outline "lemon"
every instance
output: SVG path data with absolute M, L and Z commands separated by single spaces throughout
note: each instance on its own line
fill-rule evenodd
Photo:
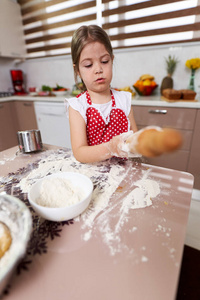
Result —
M 150 86 L 151 85 L 151 81 L 148 79 L 143 81 L 143 86 Z

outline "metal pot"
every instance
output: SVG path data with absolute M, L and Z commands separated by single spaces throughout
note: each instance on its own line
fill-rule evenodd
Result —
M 19 148 L 21 152 L 27 153 L 32 152 L 41 151 L 43 147 L 40 131 L 41 130 L 29 130 L 25 131 L 18 131 L 17 136 L 18 136 Z

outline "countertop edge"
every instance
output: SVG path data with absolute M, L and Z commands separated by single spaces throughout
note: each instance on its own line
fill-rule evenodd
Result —
M 190 108 L 199 109 L 200 107 L 200 101 L 186 101 L 168 102 L 161 99 L 160 96 L 139 97 L 138 98 L 137 96 L 132 99 L 131 104 L 134 106 L 154 106 L 159 107 Z M 31 96 L 28 95 L 24 96 L 13 96 L 0 98 L 0 104 L 1 102 L 20 101 L 24 101 L 45 102 L 49 102 L 60 103 L 64 102 L 65 98 L 71 98 L 72 96 L 67 95 L 63 97 L 51 96 L 52 97 L 44 96 Z

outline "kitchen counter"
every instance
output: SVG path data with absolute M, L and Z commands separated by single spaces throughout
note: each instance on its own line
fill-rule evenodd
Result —
M 44 166 L 47 173 L 55 172 L 57 163 L 60 170 L 72 170 L 80 172 L 91 170 L 88 174 L 94 183 L 93 203 L 90 209 L 79 219 L 58 223 L 41 220 L 32 210 L 34 223 L 33 235 L 29 245 L 27 255 L 18 267 L 18 274 L 14 275 L 7 290 L 6 300 L 40 300 L 47 299 L 100 300 L 104 299 L 127 300 L 143 300 L 147 298 L 151 300 L 175 300 L 181 264 L 193 184 L 193 176 L 188 173 L 142 164 L 134 160 L 125 161 L 113 159 L 97 164 L 81 164 L 75 161 L 69 150 L 45 145 L 45 151 L 37 153 L 23 154 L 18 152 L 18 147 L 11 148 L 0 153 L 0 188 L 21 199 L 29 206 L 26 193 L 17 188 L 17 183 L 31 174 L 39 178 L 35 172 L 40 166 Z M 150 183 L 151 181 L 160 188 L 156 195 L 151 195 L 152 204 L 143 203 L 144 207 L 140 206 L 138 201 L 142 201 L 142 196 L 137 196 L 143 183 L 149 183 L 148 194 L 153 187 Z M 100 209 L 90 224 L 91 218 L 94 214 L 96 203 L 101 200 L 103 204 L 114 183 L 117 188 L 110 197 L 107 206 L 99 205 Z M 120 174 L 108 189 L 109 179 L 115 168 L 121 168 Z M 53 169 L 45 168 L 49 163 Z M 128 199 L 135 206 L 131 208 Z
M 27 95 L 23 96 L 16 96 L 4 97 L 0 98 L 0 102 L 18 101 L 31 101 L 38 102 L 36 101 L 53 102 L 64 102 L 65 97 L 51 96 L 36 96 Z
M 143 97 L 137 96 L 133 97 L 132 104 L 132 105 L 149 106 L 157 106 L 162 107 L 160 106 L 170 107 L 191 108 L 200 108 L 200 101 L 183 101 L 169 102 L 165 101 L 159 96 L 154 95 L 156 96 L 151 96 Z M 25 96 L 16 96 L 0 98 L 0 102 L 11 101 L 18 100 L 31 101 L 38 102 L 36 101 L 49 102 L 63 102 L 66 97 L 62 97 L 52 96 L 51 97 L 45 96 L 33 96 L 27 95 Z M 66 96 L 69 97 L 71 96 Z
M 149 106 L 169 107 L 184 108 L 200 108 L 200 101 L 181 101 L 169 102 L 162 99 L 162 97 L 158 96 L 149 96 L 145 97 L 135 96 L 132 101 L 132 105 Z

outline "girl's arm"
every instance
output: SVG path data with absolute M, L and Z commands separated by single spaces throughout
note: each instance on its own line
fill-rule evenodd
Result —
M 79 161 L 83 163 L 91 163 L 105 160 L 110 158 L 114 155 L 124 157 L 127 155 L 124 152 L 120 150 L 119 146 L 122 141 L 120 136 L 117 136 L 108 142 L 93 146 L 88 146 L 87 140 L 86 127 L 85 121 L 78 111 L 74 110 L 70 105 L 69 110 L 69 116 L 70 130 L 72 150 L 75 158 Z
M 132 130 L 134 132 L 138 131 L 136 123 L 134 118 L 133 109 L 131 105 L 131 109 L 128 117 L 130 121 L 130 130 Z

